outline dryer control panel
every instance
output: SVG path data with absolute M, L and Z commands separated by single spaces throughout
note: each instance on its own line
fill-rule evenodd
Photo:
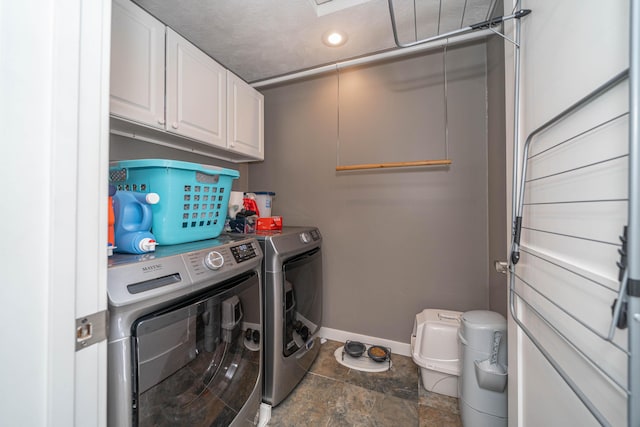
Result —
M 320 240 L 320 235 L 318 230 L 317 229 L 313 229 L 309 231 L 305 231 L 299 234 L 300 241 L 305 244 L 307 244 L 313 241 L 317 241 Z

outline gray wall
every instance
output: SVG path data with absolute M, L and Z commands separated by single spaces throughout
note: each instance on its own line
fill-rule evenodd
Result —
M 444 158 L 443 60 L 442 51 L 385 64 L 340 72 L 340 141 L 338 145 L 338 78 L 334 74 L 262 90 L 265 96 L 265 161 L 249 165 L 249 191 L 269 190 L 277 192 L 273 205 L 273 215 L 283 215 L 285 225 L 318 225 L 324 237 L 324 326 L 341 330 L 408 343 L 416 313 L 427 307 L 458 310 L 483 309 L 489 308 L 488 169 L 487 146 L 487 87 L 486 48 L 484 42 L 447 49 L 449 156 L 453 162 L 450 167 L 421 168 L 339 173 L 335 171 L 338 153 L 342 164 Z
M 487 79 L 488 139 L 489 219 L 489 261 L 507 261 L 507 218 L 506 191 L 507 191 L 505 129 L 504 40 L 498 36 L 494 36 L 487 41 Z M 489 268 L 490 309 L 500 313 L 506 317 L 507 307 L 507 275 L 496 272 L 494 268 Z
M 110 161 L 150 158 L 177 160 L 217 166 L 237 170 L 240 172 L 240 177 L 233 182 L 232 191 L 246 191 L 248 184 L 248 168 L 246 163 L 232 163 L 221 160 L 192 153 L 121 136 L 110 134 L 110 148 L 109 157 Z

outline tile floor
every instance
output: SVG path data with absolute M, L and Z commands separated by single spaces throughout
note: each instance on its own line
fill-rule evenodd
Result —
M 328 340 L 322 347 L 319 354 L 310 371 L 291 394 L 279 405 L 273 409 L 269 426 L 287 427 L 302 426 L 380 426 L 461 427 L 457 399 L 424 390 L 419 381 L 419 371 L 411 358 L 392 354 L 392 369 L 382 373 L 369 373 L 350 369 L 338 363 L 334 357 L 334 351 L 344 343 Z

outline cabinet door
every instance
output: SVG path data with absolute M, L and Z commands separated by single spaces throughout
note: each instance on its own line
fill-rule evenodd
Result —
M 114 0 L 112 6 L 110 101 L 111 114 L 155 127 L 164 128 L 165 119 L 164 100 L 165 27 L 162 23 L 128 0 Z
M 227 113 L 228 117 L 227 124 L 227 148 L 233 151 L 248 155 L 256 159 L 264 160 L 264 96 L 231 72 L 227 71 Z
M 226 147 L 226 77 L 224 68 L 185 39 L 167 27 L 167 59 L 166 80 L 167 124 L 166 129 L 170 132 L 185 136 L 220 147 Z

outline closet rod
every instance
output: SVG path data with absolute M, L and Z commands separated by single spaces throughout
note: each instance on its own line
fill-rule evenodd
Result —
M 395 162 L 364 164 L 359 164 L 339 166 L 336 167 L 336 171 L 342 171 L 365 170 L 387 168 L 415 167 L 426 166 L 444 166 L 449 165 L 453 162 L 448 159 L 443 159 L 439 160 L 425 160 L 417 161 Z
M 452 46 L 459 43 L 463 43 L 482 39 L 494 35 L 494 32 L 485 28 L 469 33 L 453 36 L 448 33 L 440 36 L 434 37 L 432 41 L 408 48 L 394 48 L 364 56 L 347 59 L 335 63 L 323 65 L 309 69 L 293 72 L 267 79 L 250 82 L 250 85 L 256 89 L 316 76 L 342 69 L 357 66 L 373 64 L 382 61 L 405 57 L 414 54 L 439 49 L 446 45 Z

